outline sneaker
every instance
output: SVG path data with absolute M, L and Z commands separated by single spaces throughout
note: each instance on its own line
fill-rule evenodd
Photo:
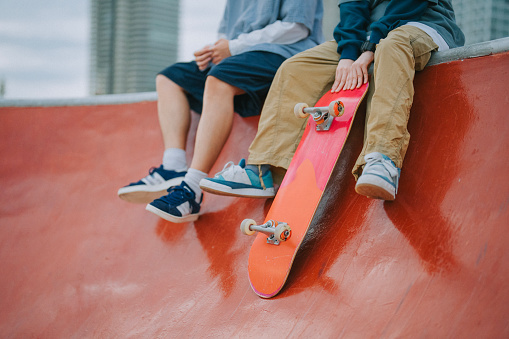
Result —
M 214 178 L 208 178 L 200 180 L 200 188 L 205 191 L 216 194 L 231 196 L 257 198 L 270 198 L 275 196 L 275 191 L 271 172 L 267 171 L 262 177 L 249 169 L 245 169 L 246 164 L 244 159 L 242 159 L 237 166 L 233 162 L 229 162 L 224 166 L 223 170 L 215 175 Z
M 355 187 L 356 193 L 372 198 L 386 200 L 394 200 L 397 192 L 400 173 L 400 169 L 396 167 L 393 161 L 382 153 L 374 152 L 365 156 L 366 163 L 361 175 L 358 179 Z
M 123 187 L 118 190 L 118 195 L 120 198 L 129 202 L 138 203 L 148 203 L 166 194 L 167 189 L 172 186 L 179 185 L 182 181 L 186 173 L 186 170 L 180 171 L 165 170 L 162 165 L 157 168 L 154 167 L 149 170 L 149 175 L 139 181 Z
M 146 206 L 146 209 L 162 218 L 171 222 L 178 223 L 189 222 L 197 220 L 199 215 L 200 207 L 203 197 L 201 197 L 200 202 L 196 202 L 196 194 L 184 180 L 179 186 L 175 186 L 168 189 L 168 195 L 167 195 L 155 200 Z

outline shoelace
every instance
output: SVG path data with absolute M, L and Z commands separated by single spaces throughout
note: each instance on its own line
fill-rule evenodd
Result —
M 151 167 L 149 170 L 149 175 L 152 176 L 154 172 L 157 172 L 155 171 L 162 167 L 162 165 L 159 167 Z
M 224 174 L 226 174 L 230 172 L 232 172 L 232 176 L 234 176 L 237 171 L 238 173 L 240 166 L 236 166 L 233 161 L 228 161 L 230 162 L 226 163 L 222 170 L 220 172 L 216 173 L 214 177 L 216 178 Z
M 393 164 L 391 160 L 383 158 L 382 156 L 378 155 L 372 155 L 374 156 L 370 156 L 366 157 L 366 163 L 367 161 L 366 167 L 369 167 L 378 165 L 383 166 L 384 169 L 388 172 L 396 187 L 396 192 L 398 188 L 398 174 L 399 174 L 397 169 Z
M 160 167 L 151 167 L 149 170 L 149 175 L 142 179 L 143 180 L 145 180 L 145 182 L 151 185 L 156 185 L 162 182 L 161 181 L 161 180 L 153 176 L 154 173 L 158 173 L 156 171 L 162 168 L 162 164 Z
M 151 167 L 149 170 L 149 175 L 144 178 L 141 179 L 141 181 L 145 180 L 147 182 L 152 185 L 156 184 L 158 183 L 154 181 L 153 174 L 157 170 L 163 166 L 161 164 L 161 166 L 157 168 L 155 167 Z M 129 184 L 132 185 L 139 183 L 137 182 L 133 182 Z
M 181 204 L 186 201 L 193 200 L 195 199 L 195 194 L 189 187 L 185 182 L 181 185 L 172 187 L 167 190 L 168 194 L 160 199 L 167 203 L 171 206 L 176 206 Z

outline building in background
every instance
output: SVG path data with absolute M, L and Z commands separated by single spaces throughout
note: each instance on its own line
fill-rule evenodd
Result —
M 90 95 L 155 91 L 155 76 L 160 71 L 177 60 L 178 46 L 179 6 L 179 0 L 91 0 L 91 26 Z
M 453 4 L 456 16 L 456 21 L 463 31 L 466 38 L 466 45 L 470 44 L 503 38 L 509 36 L 509 0 L 485 0 L 481 1 L 475 0 L 453 0 Z
M 0 99 L 1 99 L 5 96 L 6 88 L 6 83 L 4 78 L 0 78 Z

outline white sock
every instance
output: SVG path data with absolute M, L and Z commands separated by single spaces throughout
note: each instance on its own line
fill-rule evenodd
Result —
M 203 179 L 207 177 L 207 173 L 202 172 L 198 170 L 191 168 L 189 168 L 184 178 L 184 180 L 191 188 L 195 193 L 196 195 L 195 201 L 200 202 L 202 194 L 202 191 L 199 185 L 199 182 Z
M 176 148 L 169 148 L 164 151 L 164 153 L 162 162 L 164 170 L 183 171 L 187 170 L 186 153 L 184 150 Z

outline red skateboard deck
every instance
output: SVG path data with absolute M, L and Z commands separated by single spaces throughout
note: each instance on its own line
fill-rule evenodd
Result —
M 276 295 L 283 287 L 287 279 L 297 252 L 307 232 L 326 186 L 348 136 L 355 114 L 367 91 L 368 83 L 357 89 L 335 93 L 328 92 L 316 103 L 315 107 L 328 106 L 333 101 L 339 100 L 344 104 L 343 115 L 339 117 L 335 117 L 328 131 L 317 131 L 314 119 L 310 116 L 302 138 L 282 183 L 267 215 L 265 222 L 272 220 L 281 223 L 287 223 L 291 230 L 291 236 L 285 241 L 281 241 L 279 245 L 270 244 L 267 240 L 268 236 L 262 232 L 257 234 L 250 251 L 248 265 L 249 279 L 252 288 L 257 295 L 264 298 L 270 298 Z

